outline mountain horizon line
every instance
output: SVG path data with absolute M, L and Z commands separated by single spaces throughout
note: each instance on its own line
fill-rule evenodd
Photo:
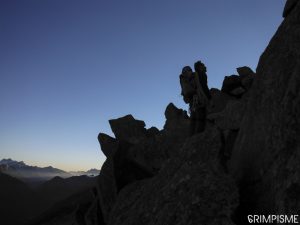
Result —
M 24 162 L 23 160 L 19 161 L 15 160 L 11 158 L 2 158 L 0 161 L 0 171 L 2 171 L 6 169 L 8 167 L 13 167 L 17 168 L 28 167 L 39 169 L 47 169 L 54 170 L 57 172 L 65 173 L 69 173 L 72 175 L 79 173 L 99 173 L 100 171 L 100 169 L 96 168 L 91 168 L 87 170 L 68 170 L 57 168 L 53 166 L 49 165 L 50 166 L 41 166 L 31 165 Z

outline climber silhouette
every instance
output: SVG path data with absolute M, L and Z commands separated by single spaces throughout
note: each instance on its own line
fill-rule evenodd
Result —
M 182 89 L 181 94 L 185 103 L 189 104 L 190 117 L 191 121 L 191 126 L 190 135 L 204 131 L 205 127 L 206 111 L 206 107 L 211 97 L 207 84 L 207 80 L 206 67 L 201 61 L 197 61 L 194 65 L 195 72 L 192 71 L 191 67 L 187 66 L 183 67 L 182 72 L 180 76 L 180 80 L 181 88 Z

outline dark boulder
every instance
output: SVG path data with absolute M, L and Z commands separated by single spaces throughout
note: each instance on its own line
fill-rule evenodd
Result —
M 244 67 L 238 67 L 237 70 L 238 73 L 241 78 L 242 78 L 253 75 L 254 74 L 255 74 L 252 69 L 246 66 L 242 66 Z
M 118 140 L 121 140 L 126 141 L 133 144 L 137 143 L 139 140 L 145 138 L 147 135 L 147 130 L 146 130 L 144 121 L 133 119 L 135 118 L 131 115 L 126 115 L 126 116 L 116 119 L 109 120 L 110 125 L 113 132 Z
M 108 135 L 103 133 L 99 133 L 98 138 L 98 140 L 100 144 L 101 149 L 105 156 L 108 157 L 113 153 L 113 150 L 117 148 L 118 143 L 116 139 L 111 137 Z
M 246 66 L 242 67 L 237 68 L 237 71 L 241 79 L 241 83 L 242 87 L 246 90 L 249 90 L 251 88 L 255 74 L 252 70 L 252 69 Z
M 179 109 L 172 103 L 170 103 L 167 107 L 165 111 L 165 113 L 166 121 L 164 126 L 164 130 L 170 131 L 177 130 L 183 130 L 183 133 L 185 128 L 189 126 L 189 118 L 186 111 Z
M 223 82 L 221 91 L 230 95 L 231 95 L 231 92 L 237 88 L 241 87 L 242 86 L 241 84 L 241 80 L 239 76 L 237 75 L 232 75 L 230 76 L 225 76 L 225 78 Z

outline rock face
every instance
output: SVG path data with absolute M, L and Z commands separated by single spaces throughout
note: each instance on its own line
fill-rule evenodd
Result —
M 243 203 L 240 208 L 241 216 L 257 212 L 272 214 L 300 214 L 300 194 L 299 190 L 300 180 L 300 129 L 300 52 L 300 4 L 296 1 L 288 0 L 285 10 L 286 19 L 283 22 L 260 59 L 257 69 L 257 74 L 253 84 L 239 133 L 237 137 L 232 156 L 229 163 L 230 171 L 241 185 L 242 201 Z
M 283 17 L 287 17 L 292 10 L 296 7 L 296 4 L 300 1 L 298 0 L 287 0 L 287 2 L 284 9 L 283 13 Z

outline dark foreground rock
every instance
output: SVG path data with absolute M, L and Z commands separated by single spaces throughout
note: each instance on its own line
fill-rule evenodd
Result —
M 229 175 L 225 174 L 219 162 L 219 150 L 221 147 L 221 138 L 218 130 L 211 128 L 204 133 L 193 137 L 187 140 L 181 150 L 181 158 L 174 157 L 166 163 L 157 176 L 130 184 L 119 193 L 118 199 L 111 214 L 109 224 L 116 225 L 126 224 L 137 225 L 141 224 L 154 225 L 154 224 L 161 225 L 170 224 L 177 225 L 200 224 L 232 224 L 231 217 L 238 203 L 238 193 L 234 182 Z
M 257 69 L 257 75 L 254 81 L 241 125 L 229 164 L 230 170 L 240 184 L 242 196 L 241 195 L 242 204 L 239 209 L 240 223 L 245 219 L 245 215 L 258 213 L 261 214 L 300 214 L 300 139 L 300 50 L 300 6 L 299 1 L 292 1 L 288 0 L 285 12 L 286 18 L 281 25 L 265 51 L 261 57 Z
M 129 184 L 155 176 L 170 157 L 178 155 L 180 147 L 188 136 L 190 123 L 186 112 L 177 108 L 171 103 L 167 108 L 165 113 L 166 117 L 166 122 L 165 129 L 160 132 L 155 128 L 151 128 L 147 130 L 144 128 L 145 124 L 135 119 L 130 115 L 119 119 L 113 120 L 115 124 L 120 124 L 114 127 L 115 139 L 104 134 L 100 134 L 98 138 L 102 149 L 108 157 L 103 165 L 98 179 L 99 201 L 105 223 L 108 223 L 111 211 L 116 204 L 118 193 Z M 125 127 L 126 130 L 135 130 L 135 132 L 130 134 L 130 138 L 125 138 L 121 135 L 115 135 L 123 132 Z M 130 118 L 130 124 L 126 121 L 124 127 L 124 118 Z M 136 124 L 140 124 L 138 130 Z
M 287 2 L 284 9 L 283 13 L 283 17 L 287 17 L 296 6 L 299 1 L 300 0 L 287 0 Z

